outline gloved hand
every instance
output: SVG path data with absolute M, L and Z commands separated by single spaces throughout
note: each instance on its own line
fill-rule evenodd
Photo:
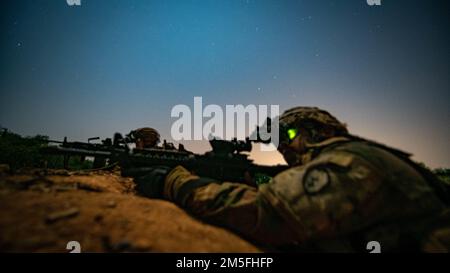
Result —
M 134 179 L 136 184 L 136 190 L 141 194 L 147 197 L 152 198 L 163 198 L 164 185 L 166 176 L 172 168 L 165 166 L 154 166 L 148 173 L 142 176 L 137 177 Z

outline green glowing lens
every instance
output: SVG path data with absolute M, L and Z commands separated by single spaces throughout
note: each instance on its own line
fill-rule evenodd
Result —
M 290 129 L 286 132 L 288 133 L 288 137 L 291 141 L 292 140 L 297 136 L 297 131 L 298 133 L 297 129 Z

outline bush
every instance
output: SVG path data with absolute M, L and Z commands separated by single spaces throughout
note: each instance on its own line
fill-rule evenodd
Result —
M 42 146 L 47 144 L 48 136 L 38 135 L 31 137 L 23 137 L 7 130 L 8 129 L 4 129 L 0 134 L 0 164 L 8 164 L 11 170 L 15 170 L 26 167 L 35 168 L 42 168 L 46 166 L 49 168 L 54 168 L 58 169 L 64 167 L 64 161 L 62 156 L 51 156 L 42 154 L 39 150 Z M 89 161 L 83 161 L 78 157 L 71 157 L 69 161 L 69 168 L 77 170 L 82 169 L 88 169 L 92 167 L 92 163 Z
M 450 185 L 450 169 L 446 168 L 438 168 L 433 171 L 438 178 L 440 179 L 445 183 L 449 185 Z

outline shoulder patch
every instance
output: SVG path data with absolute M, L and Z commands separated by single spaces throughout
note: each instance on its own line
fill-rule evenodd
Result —
M 305 193 L 310 194 L 316 194 L 322 191 L 330 182 L 330 178 L 328 173 L 326 169 L 320 168 L 315 168 L 308 171 L 303 180 L 303 184 Z

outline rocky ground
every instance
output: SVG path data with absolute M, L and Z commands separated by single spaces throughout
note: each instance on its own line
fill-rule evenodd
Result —
M 4 170 L 0 170 L 0 252 L 70 252 L 66 249 L 68 241 L 79 241 L 82 252 L 259 252 L 258 248 L 227 230 L 204 223 L 192 217 L 172 203 L 161 200 L 154 200 L 138 196 L 134 191 L 134 182 L 129 178 L 124 178 L 113 172 L 80 172 L 29 170 L 24 170 L 13 175 Z

